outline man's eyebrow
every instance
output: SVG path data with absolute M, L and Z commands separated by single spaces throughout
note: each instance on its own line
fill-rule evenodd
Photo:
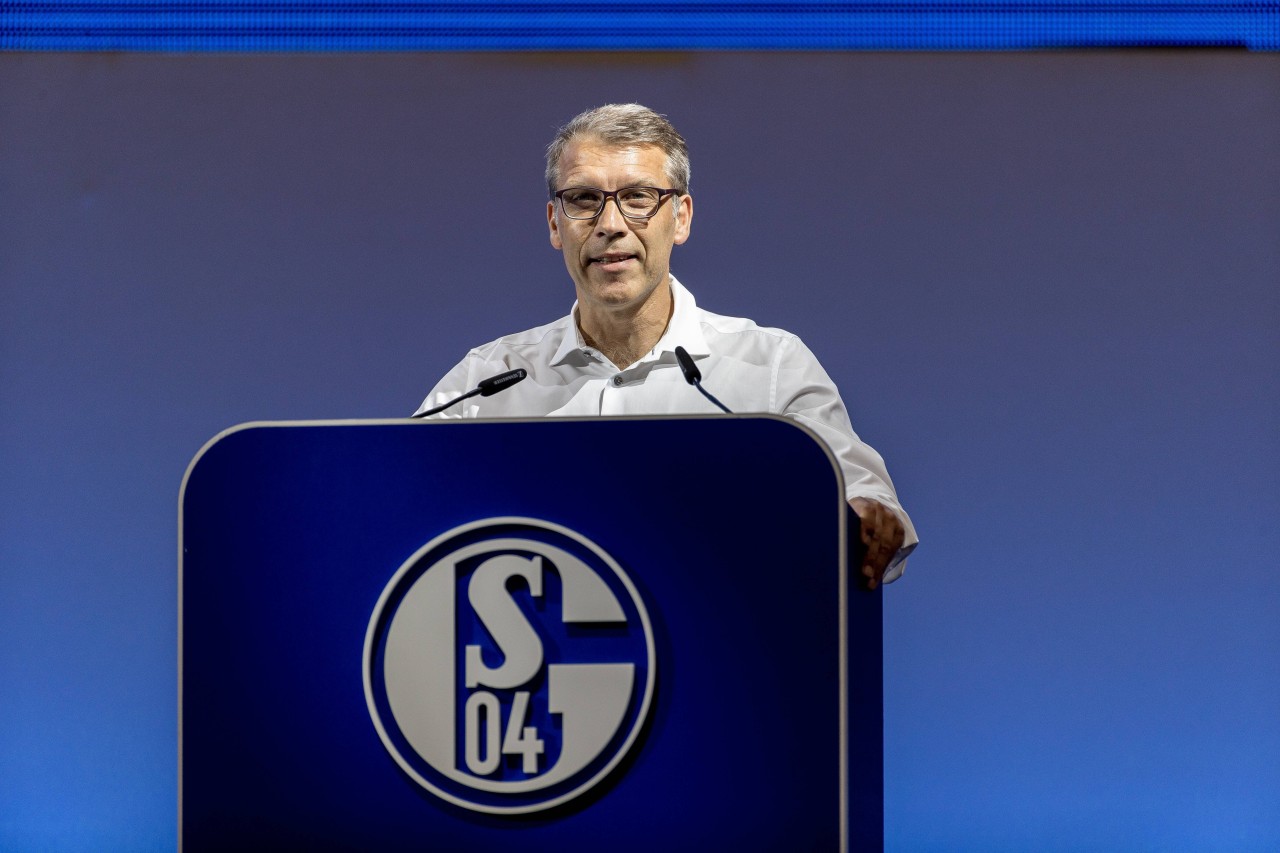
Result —
M 618 183 L 619 189 L 632 188 L 638 187 L 660 189 L 664 187 L 661 184 L 649 178 L 628 178 Z M 586 183 L 570 183 L 569 186 L 579 186 L 596 188 L 594 185 Z

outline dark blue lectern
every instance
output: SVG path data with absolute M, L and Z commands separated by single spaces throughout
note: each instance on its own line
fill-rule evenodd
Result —
M 186 851 L 242 848 L 459 851 L 854 850 L 882 848 L 881 599 L 857 584 L 841 477 L 828 450 L 810 432 L 781 417 L 715 417 L 449 422 L 361 421 L 251 424 L 226 431 L 202 450 L 187 472 L 180 501 L 180 843 Z

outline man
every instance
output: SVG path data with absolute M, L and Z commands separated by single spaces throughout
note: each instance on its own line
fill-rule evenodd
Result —
M 734 413 L 765 412 L 787 415 L 815 430 L 831 447 L 844 471 L 847 497 L 860 520 L 866 555 L 862 569 L 868 588 L 897 578 L 917 540 L 908 515 L 902 510 L 880 456 L 856 437 L 838 392 L 811 352 L 793 335 L 743 319 L 715 315 L 698 308 L 692 295 L 669 272 L 671 252 L 689 238 L 693 209 L 689 186 L 690 165 L 685 141 L 665 118 L 638 104 L 608 105 L 584 112 L 562 127 L 547 151 L 547 218 L 551 245 L 562 253 L 578 299 L 569 315 L 554 323 L 502 338 L 472 350 L 430 393 L 418 411 L 438 406 L 470 390 L 482 379 L 517 368 L 527 369 L 532 379 L 493 396 L 472 398 L 439 417 L 492 417 L 702 413 L 715 410 L 686 384 L 674 351 L 682 345 L 697 363 L 705 382 Z

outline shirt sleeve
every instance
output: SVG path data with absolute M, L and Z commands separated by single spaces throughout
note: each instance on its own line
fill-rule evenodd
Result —
M 901 521 L 905 530 L 904 543 L 885 570 L 884 582 L 892 582 L 902 575 L 907 557 L 919 542 L 911 519 L 902 507 L 881 455 L 860 439 L 854 431 L 844 404 L 834 384 L 811 351 L 797 337 L 789 336 L 781 342 L 775 355 L 772 380 L 773 411 L 795 419 L 812 429 L 827 442 L 844 474 L 847 501 L 861 497 L 877 501 L 889 507 Z
M 444 404 L 464 394 L 475 386 L 473 380 L 474 366 L 478 359 L 473 351 L 451 369 L 433 388 L 414 413 L 414 417 L 422 412 Z M 460 405 L 428 417 L 437 419 L 460 418 L 464 417 L 465 408 Z

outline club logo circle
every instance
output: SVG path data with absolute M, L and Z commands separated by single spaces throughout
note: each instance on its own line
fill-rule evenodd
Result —
M 634 745 L 650 708 L 656 675 L 653 632 L 646 608 L 634 584 L 613 557 L 583 535 L 552 522 L 508 516 L 460 525 L 428 542 L 401 566 L 384 589 L 371 616 L 364 645 L 363 676 L 367 707 L 380 739 L 400 768 L 422 788 L 455 805 L 490 814 L 521 814 L 552 808 L 580 796 L 608 776 Z

